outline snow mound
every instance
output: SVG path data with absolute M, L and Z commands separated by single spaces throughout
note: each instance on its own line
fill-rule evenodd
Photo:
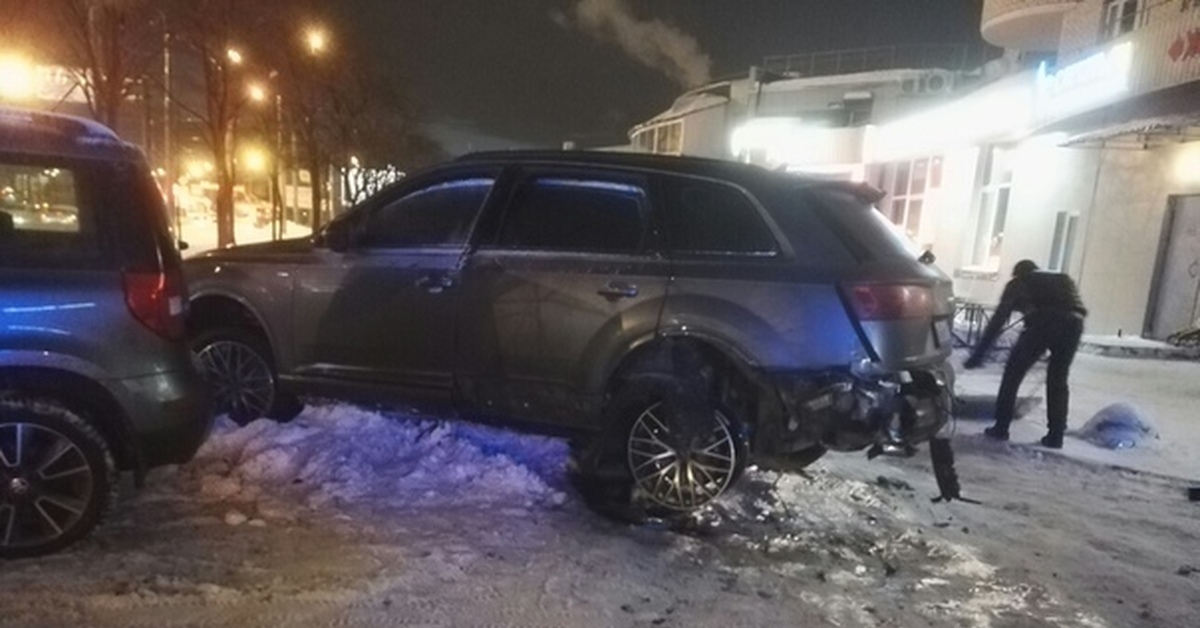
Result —
M 286 519 L 295 518 L 297 509 L 352 504 L 376 510 L 401 510 L 452 505 L 457 508 L 526 508 L 538 504 L 557 506 L 565 501 L 563 472 L 567 454 L 566 443 L 548 438 L 524 435 L 476 425 L 425 420 L 370 411 L 347 405 L 338 404 L 307 409 L 295 422 L 283 425 L 264 420 L 239 428 L 223 417 L 192 465 L 202 496 L 220 501 L 259 502 L 258 515 Z
M 1157 438 L 1157 431 L 1144 415 L 1134 406 L 1124 403 L 1117 403 L 1108 406 L 1099 411 L 1080 431 L 1080 437 L 1098 446 L 1110 449 L 1126 449 L 1141 446 L 1146 439 Z

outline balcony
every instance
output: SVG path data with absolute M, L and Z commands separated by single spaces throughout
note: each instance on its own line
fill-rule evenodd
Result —
M 985 40 L 994 45 L 1009 49 L 1045 52 L 1058 50 L 1064 15 L 1078 4 L 1080 0 L 985 0 L 981 24 L 981 32 Z

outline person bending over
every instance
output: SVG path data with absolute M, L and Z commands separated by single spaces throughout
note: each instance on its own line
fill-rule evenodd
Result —
M 980 340 L 964 364 L 965 369 L 979 368 L 1014 311 L 1023 313 L 1023 329 L 1007 360 L 996 402 L 995 424 L 984 431 L 987 436 L 1000 441 L 1008 440 L 1019 388 L 1027 372 L 1046 352 L 1050 353 L 1046 383 L 1048 432 L 1041 442 L 1044 447 L 1061 448 L 1067 424 L 1069 397 L 1068 379 L 1070 367 L 1079 345 L 1087 312 L 1080 299 L 1075 282 L 1065 274 L 1041 271 L 1031 260 L 1022 260 L 1016 264 L 996 310 L 985 329 Z

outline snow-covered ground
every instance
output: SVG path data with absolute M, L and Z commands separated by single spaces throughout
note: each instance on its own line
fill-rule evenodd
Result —
M 216 223 L 211 217 L 185 218 L 179 226 L 179 239 L 189 245 L 182 253 L 185 258 L 216 248 L 218 241 Z M 272 237 L 272 225 L 258 225 L 254 220 L 240 219 L 235 222 L 234 233 L 236 244 L 249 244 L 270 241 Z M 285 221 L 283 238 L 297 238 L 311 235 L 311 228 L 291 221 Z
M 288 426 L 259 421 L 241 430 L 224 420 L 193 463 L 154 472 L 141 492 L 127 490 L 110 523 L 75 548 L 57 556 L 0 565 L 0 626 L 314 626 L 339 625 L 497 626 L 743 626 L 1194 627 L 1200 608 L 1200 505 L 1186 501 L 1184 478 L 1199 480 L 1190 404 L 1199 398 L 1200 364 L 1145 362 L 1081 355 L 1075 374 L 1074 428 L 1111 401 L 1131 401 L 1156 418 L 1164 439 L 1149 449 L 1096 452 L 1072 437 L 1061 454 L 1029 446 L 1043 430 L 1040 405 L 1014 426 L 1014 442 L 1000 445 L 979 437 L 986 420 L 960 419 L 954 441 L 964 494 L 983 503 L 930 503 L 937 490 L 926 452 L 912 459 L 866 459 L 860 454 L 830 455 L 800 475 L 751 470 L 738 489 L 684 530 L 625 526 L 602 519 L 586 509 L 565 478 L 566 446 L 560 440 L 332 404 L 312 406 Z M 995 390 L 998 366 L 963 375 L 963 394 Z M 1169 476 L 1114 468 L 1113 463 L 1167 472 Z

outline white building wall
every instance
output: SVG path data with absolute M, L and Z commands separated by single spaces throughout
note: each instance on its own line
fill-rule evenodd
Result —
M 978 147 L 965 147 L 946 152 L 943 159 L 943 176 L 942 187 L 930 198 L 929 213 L 922 227 L 923 234 L 928 237 L 937 260 L 938 267 L 951 274 L 963 266 L 966 236 L 975 203 L 978 162 L 981 151 Z M 963 299 L 968 297 L 960 294 Z
M 1087 239 L 1082 255 L 1082 274 L 1079 279 L 1082 298 L 1093 311 L 1088 323 L 1088 334 L 1141 333 L 1145 326 L 1158 252 L 1161 244 L 1169 197 L 1173 195 L 1200 194 L 1200 171 L 1194 177 L 1188 176 L 1185 165 L 1200 157 L 1200 142 L 1146 150 L 1104 150 L 1093 211 L 1083 226 Z
M 686 155 L 713 158 L 726 158 L 730 157 L 727 125 L 728 105 L 724 106 L 714 107 L 685 116 L 683 120 L 682 154 Z

